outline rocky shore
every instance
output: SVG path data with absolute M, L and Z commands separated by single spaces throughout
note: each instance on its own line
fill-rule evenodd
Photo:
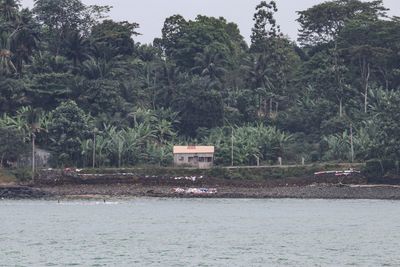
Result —
M 44 187 L 40 189 L 47 194 L 62 198 L 100 198 L 137 197 L 168 197 L 191 198 L 289 198 L 312 199 L 377 199 L 400 200 L 400 187 L 387 185 L 321 185 L 295 186 L 273 187 L 262 187 L 258 188 L 250 187 L 231 187 L 227 186 L 217 187 L 218 193 L 211 195 L 204 195 L 182 194 L 175 193 L 172 187 L 168 186 L 153 186 L 131 185 L 68 185 L 53 187 Z
M 27 186 L 0 186 L 0 199 L 40 199 L 49 198 L 53 196 L 50 192 L 39 188 L 35 188 Z
M 102 199 L 140 197 L 165 197 L 188 198 L 278 198 L 322 199 L 375 199 L 400 200 L 400 186 L 388 185 L 333 185 L 323 184 L 303 186 L 295 186 L 261 187 L 257 188 L 251 187 L 235 187 L 225 186 L 217 187 L 217 194 L 207 195 L 181 194 L 175 192 L 172 186 L 168 186 L 126 185 L 119 184 L 115 185 L 72 185 L 52 186 L 30 187 L 22 186 L 0 187 L 0 199 Z
M 400 185 L 371 181 L 359 174 L 354 174 L 339 178 L 334 175 L 322 176 L 313 176 L 306 175 L 288 178 L 244 179 L 221 178 L 199 175 L 195 176 L 153 175 L 140 175 L 133 173 L 88 174 L 66 173 L 61 171 L 51 172 L 46 171 L 40 174 L 34 184 L 28 185 L 0 186 L 0 199 L 101 199 L 133 197 L 165 197 L 188 198 L 288 198 L 315 199 L 377 199 L 400 200 Z M 257 170 L 260 174 L 264 170 Z

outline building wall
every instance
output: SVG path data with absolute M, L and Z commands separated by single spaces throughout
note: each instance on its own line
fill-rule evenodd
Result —
M 210 168 L 213 166 L 213 162 L 214 156 L 212 153 L 206 154 L 200 154 L 195 153 L 191 154 L 175 154 L 174 157 L 174 165 L 177 166 L 190 166 L 198 168 Z
M 35 154 L 35 166 L 38 168 L 44 168 L 49 166 L 49 160 L 51 155 L 48 151 L 40 149 L 36 149 Z M 32 166 L 32 161 L 31 154 L 30 156 L 29 154 L 25 156 L 20 158 L 17 164 L 18 167 L 28 167 Z

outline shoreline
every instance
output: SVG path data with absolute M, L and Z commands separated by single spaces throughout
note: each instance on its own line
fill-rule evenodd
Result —
M 178 194 L 173 191 L 174 187 L 162 185 L 156 186 L 150 186 L 135 184 L 116 184 L 114 185 L 70 185 L 48 186 L 37 186 L 33 187 L 27 186 L 0 186 L 0 199 L 16 200 L 20 199 L 31 200 L 37 199 L 48 200 L 105 200 L 123 198 L 135 198 L 139 197 L 162 198 L 185 198 L 246 199 L 336 199 L 353 199 L 400 200 L 400 186 L 396 185 L 361 185 L 353 184 L 345 185 L 323 184 L 316 184 L 297 186 L 257 187 L 241 187 L 223 186 L 217 187 L 218 193 L 207 195 L 183 194 Z

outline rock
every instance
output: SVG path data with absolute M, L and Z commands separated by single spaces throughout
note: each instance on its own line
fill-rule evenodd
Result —
M 52 196 L 51 195 L 41 190 L 29 187 L 18 186 L 14 186 L 12 187 L 0 187 L 0 198 L 3 199 L 40 199 L 48 197 Z

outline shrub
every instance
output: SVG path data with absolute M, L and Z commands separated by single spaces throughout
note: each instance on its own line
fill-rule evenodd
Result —
M 385 170 L 384 170 L 382 162 L 379 160 L 370 160 L 368 161 L 367 161 L 364 169 L 364 173 L 367 178 L 382 178 L 385 174 Z
M 18 181 L 22 182 L 26 182 L 31 180 L 32 176 L 32 173 L 30 169 L 23 168 L 19 168 L 12 171 L 11 170 L 12 175 L 14 175 Z

